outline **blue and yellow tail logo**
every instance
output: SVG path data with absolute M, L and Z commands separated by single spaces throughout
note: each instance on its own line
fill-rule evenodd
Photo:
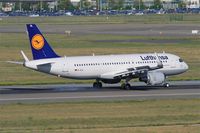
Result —
M 44 39 L 42 35 L 38 34 L 37 34 L 33 36 L 32 39 L 31 43 L 33 48 L 37 50 L 39 50 L 43 48 L 44 44 Z
M 35 60 L 39 59 L 54 58 L 61 57 L 57 55 L 48 43 L 38 28 L 35 24 L 27 24 L 27 29 L 29 37 L 31 48 L 32 49 L 33 59 Z

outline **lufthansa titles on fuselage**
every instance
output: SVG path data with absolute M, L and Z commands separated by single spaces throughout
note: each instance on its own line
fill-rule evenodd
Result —
M 141 56 L 139 57 L 143 60 L 147 60 L 145 61 L 150 60 L 156 60 L 157 59 L 156 56 L 149 55 L 147 56 Z M 168 56 L 158 56 L 160 60 L 168 60 Z

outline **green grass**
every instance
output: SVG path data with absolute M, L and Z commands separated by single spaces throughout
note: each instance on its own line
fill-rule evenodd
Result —
M 45 36 L 50 43 L 56 51 L 58 53 L 63 56 L 86 55 L 92 55 L 93 52 L 97 55 L 108 54 L 120 54 L 135 53 L 156 52 L 160 52 L 164 51 L 172 53 L 178 55 L 184 59 L 188 63 L 190 68 L 189 71 L 181 75 L 175 76 L 169 79 L 172 80 L 200 80 L 200 61 L 199 53 L 200 45 L 200 39 L 195 37 L 182 38 L 180 37 L 150 37 L 134 36 L 112 35 L 92 35 L 76 36 L 74 35 L 66 37 L 66 35 L 62 34 L 45 34 Z M 31 51 L 29 47 L 29 43 L 27 37 L 25 33 L 0 33 L 1 40 L 0 43 L 0 85 L 25 84 L 37 84 L 68 83 L 89 83 L 92 81 L 86 81 L 66 79 L 59 78 L 51 76 L 30 70 L 22 67 L 22 66 L 6 63 L 7 60 L 22 61 L 22 58 L 20 54 L 20 50 L 24 50 L 30 59 L 32 58 Z M 177 42 L 162 44 L 157 43 L 153 43 L 121 42 L 109 42 L 109 40 L 132 40 L 137 39 L 150 41 L 153 40 L 182 40 Z M 105 40 L 102 42 L 99 40 Z
M 16 131 L 23 132 L 27 131 L 50 132 L 58 131 L 73 132 L 98 132 L 103 131 L 107 133 L 116 131 L 119 132 L 120 130 L 130 132 L 136 131 L 141 132 L 149 131 L 154 132 L 161 130 L 169 132 L 173 132 L 175 127 L 176 131 L 183 132 L 193 129 L 192 132 L 199 131 L 200 126 L 195 126 L 196 124 L 200 124 L 200 99 L 191 99 L 189 100 L 167 100 L 133 101 L 102 102 L 74 102 L 70 103 L 38 104 L 20 104 L 0 105 L 0 131 L 11 132 Z

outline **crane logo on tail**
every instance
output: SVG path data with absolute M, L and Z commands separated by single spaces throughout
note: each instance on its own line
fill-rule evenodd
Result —
M 37 50 L 39 50 L 43 48 L 44 44 L 44 39 L 42 35 L 38 34 L 36 34 L 36 35 L 32 37 L 32 39 L 31 43 L 33 48 Z

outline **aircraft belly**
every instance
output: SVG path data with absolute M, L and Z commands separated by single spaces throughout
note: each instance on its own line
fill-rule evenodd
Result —
M 68 74 L 69 75 L 65 75 L 71 78 L 78 79 L 93 79 L 100 78 L 100 75 L 105 73 L 110 72 L 114 70 L 114 68 L 110 67 L 100 67 L 102 68 L 98 67 L 93 67 L 95 68 L 84 68 L 86 69 L 82 68 L 83 69 L 79 68 L 76 68 L 71 70 Z

